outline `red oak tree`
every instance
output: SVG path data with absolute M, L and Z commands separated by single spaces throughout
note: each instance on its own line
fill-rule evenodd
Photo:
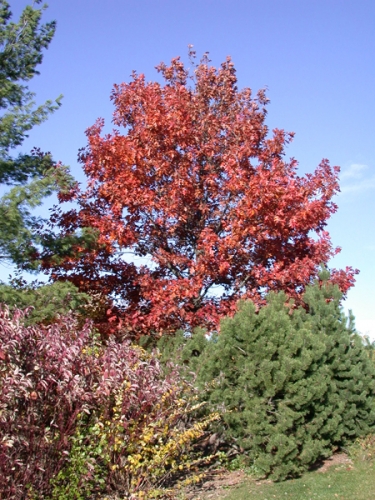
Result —
M 285 147 L 294 135 L 275 128 L 271 135 L 265 123 L 267 99 L 262 89 L 254 98 L 250 89 L 237 90 L 235 69 L 230 57 L 216 70 L 205 56 L 191 73 L 177 57 L 169 65 L 161 64 L 157 67 L 166 83 L 146 82 L 144 75 L 133 74 L 131 82 L 115 85 L 111 96 L 115 109 L 113 121 L 117 128 L 110 134 L 102 135 L 103 119 L 87 130 L 88 145 L 79 156 L 88 179 L 88 188 L 82 192 L 79 188 L 61 196 L 62 200 L 75 200 L 80 207 L 65 213 L 55 213 L 53 219 L 67 239 L 84 228 L 94 228 L 96 243 L 89 246 L 77 243 L 75 251 L 56 261 L 45 256 L 45 267 L 49 267 L 54 279 L 69 279 L 83 291 L 90 291 L 113 300 L 113 314 L 125 330 L 133 332 L 169 332 L 198 325 L 216 329 L 220 317 L 234 312 L 238 299 L 247 297 L 260 304 L 269 290 L 283 290 L 298 300 L 306 284 L 316 277 L 321 264 L 326 264 L 339 249 L 334 249 L 325 228 L 327 221 L 337 208 L 331 198 L 339 191 L 337 167 L 331 168 L 327 160 L 323 160 L 314 173 L 301 177 L 297 175 L 297 161 L 285 161 Z M 331 271 L 331 278 L 344 292 L 353 284 L 355 271 L 348 267 L 345 271 Z M 149 258 L 149 264 L 137 265 L 126 259 L 126 253 Z

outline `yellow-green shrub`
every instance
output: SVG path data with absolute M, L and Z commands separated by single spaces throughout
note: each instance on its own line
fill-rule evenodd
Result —
M 158 401 L 144 414 L 133 415 L 131 419 L 127 418 L 128 403 L 131 398 L 132 385 L 130 381 L 124 381 L 118 389 L 113 392 L 112 407 L 107 407 L 105 412 L 98 412 L 88 420 L 96 422 L 87 427 L 87 415 L 80 415 L 81 420 L 75 435 L 71 437 L 72 447 L 69 461 L 54 481 L 53 499 L 85 498 L 77 495 L 88 494 L 101 483 L 121 494 L 131 494 L 136 498 L 154 498 L 160 495 L 166 496 L 168 492 L 164 489 L 182 478 L 186 482 L 197 480 L 202 476 L 194 472 L 199 466 L 210 461 L 212 457 L 201 457 L 194 449 L 194 444 L 203 434 L 211 422 L 219 418 L 219 414 L 213 414 L 187 424 L 189 418 L 203 405 L 195 404 L 196 396 L 193 388 L 185 383 L 170 385 Z M 141 356 L 151 356 L 140 350 Z M 71 496 L 74 488 L 77 496 Z

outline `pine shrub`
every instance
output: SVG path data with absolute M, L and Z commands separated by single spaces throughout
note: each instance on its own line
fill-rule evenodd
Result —
M 30 308 L 28 314 L 24 318 L 26 326 L 38 323 L 49 324 L 55 322 L 58 317 L 73 311 L 78 312 L 83 317 L 88 317 L 87 313 L 90 306 L 91 296 L 80 292 L 72 283 L 64 282 L 44 283 L 37 280 L 29 283 L 20 276 L 15 276 L 8 285 L 0 281 L 0 302 L 6 304 L 11 310 Z
M 307 288 L 304 296 L 305 308 L 294 306 L 284 293 L 268 295 L 266 306 L 257 311 L 251 302 L 242 303 L 237 314 L 222 321 L 219 335 L 203 342 L 201 335 L 194 356 L 189 344 L 194 342 L 194 338 L 186 340 L 179 352 L 186 357 L 185 363 L 191 363 L 198 368 L 197 381 L 206 391 L 205 396 L 214 407 L 224 412 L 227 438 L 234 440 L 249 456 L 254 471 L 278 480 L 298 475 L 318 460 L 331 455 L 334 450 L 374 430 L 375 419 L 374 395 L 375 387 L 375 370 L 361 339 L 355 330 L 352 316 L 347 320 L 340 306 L 341 294 L 337 288 L 321 282 Z M 190 351 L 192 361 L 187 359 Z

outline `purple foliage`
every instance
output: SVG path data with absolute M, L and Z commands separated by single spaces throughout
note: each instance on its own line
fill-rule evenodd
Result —
M 128 384 L 127 395 L 123 402 L 122 414 L 124 427 L 144 417 L 167 392 L 174 393 L 176 385 L 171 378 L 163 378 L 158 359 L 154 356 L 147 356 L 140 348 L 110 340 L 104 347 L 96 338 L 89 323 L 79 328 L 73 316 L 61 318 L 58 323 L 47 326 L 42 325 L 25 327 L 23 323 L 25 312 L 17 310 L 12 313 L 4 305 L 0 310 L 0 498 L 27 499 L 28 488 L 43 498 L 51 492 L 50 481 L 61 469 L 68 458 L 71 444 L 69 439 L 75 431 L 79 414 L 101 415 L 109 419 L 114 403 L 114 394 L 124 381 Z

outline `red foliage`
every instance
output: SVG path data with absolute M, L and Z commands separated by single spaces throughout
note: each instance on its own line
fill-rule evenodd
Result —
M 337 208 L 331 199 L 339 191 L 337 167 L 330 167 L 328 160 L 323 160 L 314 173 L 299 178 L 295 159 L 286 162 L 283 151 L 294 135 L 275 128 L 271 136 L 265 123 L 267 98 L 262 90 L 253 98 L 250 89 L 237 90 L 235 67 L 229 57 L 218 69 L 210 66 L 206 57 L 196 66 L 192 77 L 177 57 L 169 67 L 161 63 L 157 68 L 164 78 L 165 85 L 145 81 L 144 75 L 133 74 L 132 82 L 115 85 L 111 98 L 115 106 L 114 123 L 118 128 L 108 135 L 101 135 L 104 123 L 101 119 L 87 131 L 88 145 L 80 157 L 89 182 L 86 191 L 74 192 L 71 199 L 78 201 L 79 209 L 54 216 L 65 236 L 84 227 L 96 228 L 98 235 L 97 246 L 88 250 L 79 247 L 79 256 L 70 255 L 53 267 L 46 255 L 45 268 L 51 267 L 54 279 L 69 278 L 82 290 L 99 291 L 115 299 L 114 313 L 131 332 L 169 331 L 201 325 L 216 329 L 220 317 L 233 312 L 239 298 L 248 298 L 260 303 L 268 290 L 283 290 L 297 299 L 307 283 L 316 277 L 320 264 L 325 263 L 339 250 L 332 247 L 329 235 L 324 229 L 327 221 Z M 332 272 L 332 281 L 337 280 L 343 293 L 353 284 L 355 271 L 348 267 L 345 272 Z M 123 259 L 126 252 L 138 257 L 149 257 L 150 264 L 138 266 Z

